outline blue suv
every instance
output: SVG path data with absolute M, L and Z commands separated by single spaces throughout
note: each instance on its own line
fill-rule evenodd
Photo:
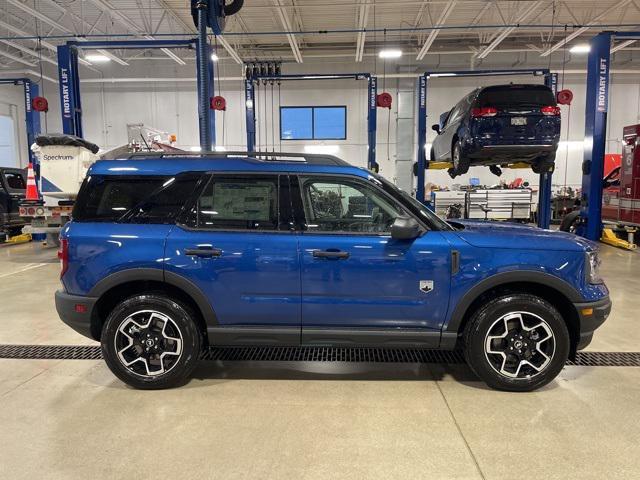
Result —
M 560 372 L 568 357 L 589 343 L 594 330 L 606 319 L 611 307 L 607 289 L 598 276 L 598 255 L 594 244 L 570 234 L 505 223 L 446 222 L 379 175 L 330 156 L 279 154 L 245 154 L 168 155 L 134 156 L 127 160 L 99 161 L 92 166 L 78 196 L 71 221 L 62 230 L 60 252 L 62 289 L 56 293 L 56 307 L 61 319 L 78 332 L 101 342 L 103 355 L 114 375 L 136 388 L 165 388 L 186 381 L 206 346 L 359 346 L 463 349 L 470 368 L 492 388 L 526 392 L 548 383 Z

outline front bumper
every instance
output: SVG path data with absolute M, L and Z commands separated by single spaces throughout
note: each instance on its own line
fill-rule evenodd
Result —
M 578 313 L 580 325 L 579 333 L 579 337 L 576 350 L 582 350 L 589 345 L 592 339 L 594 331 L 602 325 L 609 315 L 613 304 L 608 296 L 600 300 L 594 302 L 576 303 L 574 305 Z
M 98 339 L 98 333 L 92 331 L 92 319 L 95 303 L 99 299 L 90 297 L 71 295 L 62 290 L 58 290 L 55 294 L 55 303 L 57 312 L 62 321 L 77 332 L 89 338 L 96 340 Z

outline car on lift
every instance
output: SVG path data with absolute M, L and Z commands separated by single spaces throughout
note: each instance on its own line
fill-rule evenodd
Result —
M 113 161 L 98 161 L 91 167 L 79 193 L 70 222 L 62 229 L 60 251 L 62 288 L 54 296 L 59 317 L 78 332 L 101 343 L 104 360 L 116 376 L 133 387 L 147 389 L 171 387 L 188 379 L 203 350 L 211 346 L 327 346 L 462 349 L 472 370 L 492 388 L 525 392 L 546 385 L 561 371 L 568 357 L 586 346 L 611 309 L 608 291 L 598 274 L 598 253 L 596 244 L 570 234 L 519 225 L 464 221 L 446 222 L 381 176 L 331 156 L 271 153 L 266 156 L 239 152 L 182 156 L 151 154 Z
M 25 170 L 21 169 L 0 167 L 0 233 L 4 236 L 11 236 L 19 234 L 26 223 L 19 213 L 19 204 L 25 198 L 26 186 L 26 175 Z
M 551 89 L 545 85 L 529 84 L 509 84 L 478 88 L 467 95 L 449 111 L 442 114 L 439 123 L 432 126 L 437 135 L 432 144 L 430 161 L 444 161 L 453 163 L 448 172 L 452 178 L 467 173 L 470 166 L 486 165 L 497 175 L 501 174 L 500 166 L 521 162 L 530 164 L 534 172 L 539 173 L 553 170 L 556 152 L 560 138 L 561 119 L 559 106 Z

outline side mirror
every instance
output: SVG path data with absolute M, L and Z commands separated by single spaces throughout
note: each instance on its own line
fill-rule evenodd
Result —
M 420 227 L 417 221 L 412 216 L 398 216 L 395 220 L 391 227 L 391 237 L 398 240 L 412 240 L 416 238 L 420 235 Z
M 440 126 L 437 124 L 433 124 L 435 125 L 431 125 L 433 126 L 431 127 L 433 131 L 434 131 L 438 134 L 440 134 Z

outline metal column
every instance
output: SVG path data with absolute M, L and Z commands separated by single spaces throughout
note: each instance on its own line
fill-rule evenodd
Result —
M 416 199 L 422 203 L 425 201 L 425 179 L 426 157 L 426 127 L 427 117 L 426 106 L 427 84 L 427 74 L 423 74 L 417 79 L 418 100 L 417 109 L 418 113 L 417 120 L 417 167 L 418 173 L 417 178 Z
M 608 105 L 610 52 L 612 36 L 611 32 L 604 32 L 594 37 L 590 42 L 590 51 L 587 64 L 587 75 L 585 131 L 585 145 L 584 158 L 582 166 L 582 184 L 581 213 L 582 221 L 577 230 L 578 234 L 594 241 L 600 239 L 602 227 L 601 222 L 602 182 L 604 171 L 604 157 L 606 146 L 606 125 Z
M 39 181 L 39 163 L 37 160 L 37 156 L 31 151 L 31 146 L 35 141 L 36 136 L 40 134 L 41 129 L 40 122 L 40 113 L 32 108 L 32 98 L 39 96 L 39 85 L 30 81 L 29 79 L 24 79 L 25 109 L 25 116 L 27 143 L 28 154 L 29 162 L 33 165 L 36 181 Z
M 552 172 L 540 173 L 539 180 L 538 209 L 538 227 L 548 229 L 550 225 L 551 217 L 552 195 Z M 557 94 L 557 87 L 558 77 L 557 73 L 550 73 L 545 76 L 545 85 L 549 87 L 553 91 L 554 95 Z
M 368 79 L 368 146 L 367 165 L 368 169 L 376 172 L 379 170 L 379 166 L 376 161 L 376 144 L 377 122 L 377 78 L 371 75 Z
M 82 113 L 80 96 L 78 64 L 78 55 L 77 50 L 74 45 L 68 44 L 57 46 L 59 84 L 63 133 L 83 137 L 82 124 Z

